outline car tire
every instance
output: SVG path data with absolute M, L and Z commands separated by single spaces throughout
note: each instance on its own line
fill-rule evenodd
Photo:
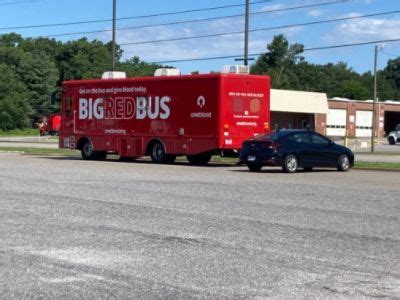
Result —
M 388 138 L 388 141 L 390 145 L 395 145 L 396 143 L 395 138 L 394 140 L 394 136 L 393 138 L 392 136 Z
M 152 162 L 157 163 L 165 163 L 167 157 L 165 149 L 162 143 L 160 142 L 154 142 L 151 148 L 150 153 L 151 158 Z
M 342 171 L 344 172 L 349 170 L 350 168 L 350 161 L 348 155 L 344 154 L 343 154 L 339 156 L 338 161 L 338 165 L 337 167 L 338 171 Z
M 302 169 L 306 172 L 311 172 L 313 169 L 313 167 L 305 167 Z
M 282 168 L 285 173 L 294 173 L 297 171 L 298 167 L 298 160 L 296 156 L 292 154 L 285 156 L 284 162 Z
M 252 164 L 247 164 L 248 168 L 250 172 L 258 172 L 262 169 L 262 165 L 261 164 L 251 163 Z
M 85 140 L 82 146 L 81 151 L 81 155 L 83 160 L 94 160 L 97 158 L 97 154 L 94 150 L 92 143 L 88 140 Z
M 190 164 L 195 165 L 207 165 L 211 159 L 212 155 L 213 154 L 207 153 L 201 153 L 203 154 L 192 155 L 188 155 L 187 158 Z

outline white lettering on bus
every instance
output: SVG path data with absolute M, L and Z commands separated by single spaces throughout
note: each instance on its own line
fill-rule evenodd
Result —
M 121 97 L 102 99 L 104 98 L 98 98 L 94 100 L 91 98 L 79 98 L 79 119 L 83 120 L 88 119 L 132 119 L 136 117 L 136 119 L 140 120 L 148 118 L 153 120 L 158 118 L 163 119 L 168 119 L 171 113 L 169 105 L 171 98 L 167 96 L 162 97 L 156 96 L 154 97 L 151 96 L 147 97 L 136 97 L 136 99 L 129 97 Z

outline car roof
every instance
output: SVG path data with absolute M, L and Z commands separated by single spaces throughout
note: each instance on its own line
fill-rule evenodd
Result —
M 280 129 L 275 132 L 273 132 L 279 136 L 283 136 L 293 133 L 308 133 L 312 132 L 310 130 L 300 129 Z

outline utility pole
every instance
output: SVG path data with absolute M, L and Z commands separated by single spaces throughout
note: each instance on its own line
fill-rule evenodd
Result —
M 246 1 L 245 18 L 245 29 L 244 34 L 245 32 L 244 39 L 244 54 L 243 58 L 236 58 L 235 61 L 243 61 L 243 65 L 248 66 L 250 60 L 254 60 L 254 58 L 249 58 L 249 50 L 248 52 L 249 44 L 249 26 L 250 4 L 250 0 L 244 0 Z
M 244 52 L 244 65 L 247 66 L 248 66 L 248 55 L 249 37 L 249 7 L 250 5 L 249 0 L 246 0 L 246 4 L 245 21 L 245 27 Z
M 376 45 L 375 48 L 374 67 L 374 92 L 373 107 L 372 126 L 371 145 L 371 152 L 374 152 L 375 135 L 376 125 L 376 113 L 377 95 L 377 73 L 378 53 L 378 45 Z
M 116 57 L 116 0 L 113 0 L 113 14 L 112 37 L 112 71 L 115 71 Z

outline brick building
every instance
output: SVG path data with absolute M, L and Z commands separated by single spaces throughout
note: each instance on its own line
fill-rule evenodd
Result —
M 358 101 L 336 98 L 328 99 L 329 110 L 324 121 L 324 116 L 320 116 L 319 122 L 324 123 L 325 121 L 326 135 L 331 136 L 345 136 L 347 132 L 348 138 L 364 138 L 371 137 L 372 132 L 373 112 L 373 103 L 371 100 L 367 101 Z M 375 132 L 375 136 L 379 138 L 385 137 L 390 131 L 394 130 L 397 124 L 400 124 L 400 102 L 388 101 L 376 103 Z
M 359 101 L 337 98 L 327 99 L 326 94 L 309 92 L 281 90 L 271 89 L 271 128 L 308 128 L 331 137 L 340 137 L 359 138 L 370 138 L 372 133 L 373 111 L 373 103 L 371 100 L 365 101 Z M 375 136 L 382 139 L 400 123 L 400 102 L 390 101 L 376 103 L 376 129 Z

